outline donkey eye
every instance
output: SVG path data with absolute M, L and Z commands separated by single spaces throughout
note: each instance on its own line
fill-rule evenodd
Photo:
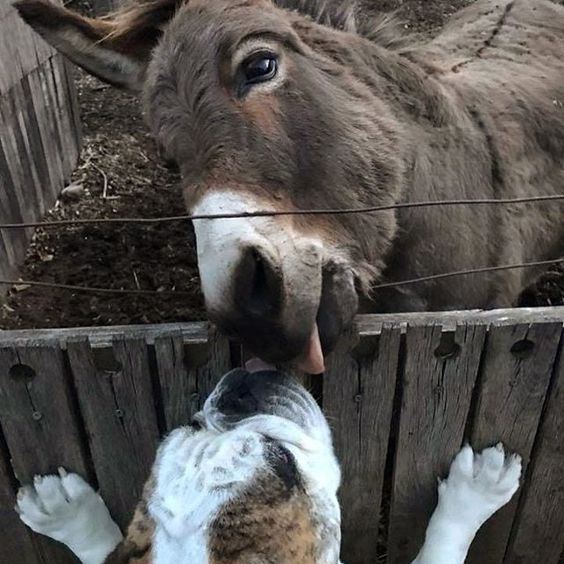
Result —
M 276 76 L 278 68 L 278 60 L 273 54 L 263 53 L 262 54 L 256 55 L 244 61 L 242 65 L 242 72 L 247 86 L 250 85 L 268 81 Z

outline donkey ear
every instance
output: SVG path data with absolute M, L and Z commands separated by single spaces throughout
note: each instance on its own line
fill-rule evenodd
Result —
M 23 19 L 50 44 L 76 64 L 91 74 L 115 86 L 131 90 L 141 90 L 146 67 L 151 51 L 161 35 L 163 26 L 173 17 L 177 6 L 183 0 L 137 0 L 109 17 L 101 19 L 87 18 L 47 0 L 18 0 L 14 5 Z

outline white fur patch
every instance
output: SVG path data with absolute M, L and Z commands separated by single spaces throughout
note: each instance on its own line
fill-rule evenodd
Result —
M 502 444 L 487 449 L 476 455 L 469 446 L 464 447 L 452 462 L 448 478 L 440 483 L 438 504 L 427 528 L 425 543 L 413 564 L 463 564 L 471 543 L 482 524 L 509 501 L 518 488 L 521 471 L 521 458 L 517 455 L 506 457 Z
M 246 248 L 256 248 L 275 265 L 280 266 L 285 279 L 290 285 L 293 280 L 300 280 L 309 291 L 320 295 L 321 287 L 320 267 L 322 259 L 323 244 L 319 241 L 299 234 L 292 228 L 291 223 L 279 216 L 267 217 L 203 220 L 193 220 L 197 242 L 198 262 L 202 286 L 208 308 L 218 311 L 234 306 L 233 297 L 230 293 L 234 272 Z M 275 211 L 274 207 L 261 201 L 249 194 L 225 190 L 208 192 L 191 210 L 193 215 L 206 214 L 244 213 L 262 211 Z M 308 279 L 312 280 L 308 287 Z M 317 284 L 319 288 L 313 288 Z
M 68 474 L 60 468 L 58 477 L 54 475 L 35 478 L 33 486 L 22 487 L 18 492 L 16 509 L 22 521 L 34 531 L 47 536 L 64 544 L 70 548 L 83 564 L 101 564 L 123 538 L 118 527 L 111 517 L 101 497 L 77 474 Z
M 338 531 L 340 526 L 340 512 L 336 494 L 340 479 L 339 468 L 331 446 L 315 440 L 296 424 L 283 418 L 266 415 L 260 415 L 242 421 L 235 429 L 221 433 L 213 430 L 206 430 L 195 433 L 189 428 L 179 429 L 172 433 L 159 450 L 156 466 L 156 487 L 148 508 L 156 522 L 155 549 L 155 563 L 204 564 L 208 563 L 207 540 L 209 529 L 216 515 L 229 501 L 234 499 L 246 488 L 250 486 L 256 473 L 266 467 L 264 438 L 268 437 L 278 441 L 293 454 L 306 485 L 312 489 L 311 496 L 314 503 L 319 499 L 324 501 L 323 516 L 325 523 L 333 523 Z M 338 534 L 323 546 L 324 553 L 318 562 L 338 562 L 339 540 Z

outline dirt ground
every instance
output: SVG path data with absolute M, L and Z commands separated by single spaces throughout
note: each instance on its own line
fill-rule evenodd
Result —
M 143 225 L 93 226 L 37 231 L 21 273 L 22 279 L 101 287 L 158 290 L 180 290 L 189 294 L 181 298 L 163 295 L 141 296 L 111 296 L 29 287 L 23 284 L 11 289 L 0 311 L 0 327 L 5 329 L 171 322 L 202 319 L 205 315 L 198 277 L 193 232 L 189 223 L 172 223 L 149 226 Z M 144 125 L 138 101 L 133 97 L 105 86 L 76 70 L 78 93 L 82 119 L 84 146 L 79 165 L 71 180 L 84 192 L 76 199 L 62 198 L 45 219 L 120 217 L 124 216 L 153 217 L 185 213 L 180 192 L 178 175 L 163 164 Z M 381 0 L 378 6 L 385 10 L 398 10 L 410 29 L 433 34 L 448 16 L 472 0 Z M 537 286 L 523 295 L 522 306 L 564 305 L 564 272 L 555 271 L 545 275 Z M 75 0 L 83 10 L 88 10 L 88 0 Z

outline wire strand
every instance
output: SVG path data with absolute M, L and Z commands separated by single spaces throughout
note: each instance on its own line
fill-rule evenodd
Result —
M 104 294 L 151 295 L 172 296 L 194 296 L 189 292 L 177 290 L 153 290 L 131 289 L 105 288 L 55 283 L 38 281 L 24 280 L 12 280 L 0 279 L 0 285 L 25 286 L 29 286 L 56 289 L 61 289 L 80 292 L 88 292 Z
M 469 206 L 502 205 L 564 201 L 564 194 L 500 199 L 483 199 L 465 200 L 461 199 L 418 202 L 410 202 L 359 208 L 323 209 L 272 211 L 264 211 L 233 213 L 201 214 L 190 214 L 152 218 L 100 218 L 61 220 L 0 224 L 0 229 L 43 228 L 104 224 L 153 224 L 184 221 L 265 217 L 284 216 L 321 215 L 345 215 L 365 213 L 373 213 L 401 209 L 429 207 L 465 205 Z
M 63 284 L 37 281 L 21 280 L 12 280 L 0 279 L 0 285 L 21 286 L 31 286 L 55 289 L 60 289 L 72 291 L 97 293 L 106 294 L 149 295 L 172 296 L 193 296 L 189 292 L 177 290 L 163 290 L 119 289 Z M 372 290 L 415 284 L 453 277 L 499 271 L 517 269 L 554 265 L 564 263 L 564 256 L 563 258 L 527 263 L 523 263 L 480 268 L 444 273 L 395 282 L 373 285 Z
M 530 263 L 519 263 L 517 264 L 478 268 L 444 273 L 395 282 L 386 283 L 374 285 L 371 289 L 374 290 L 392 287 L 396 287 L 437 280 L 460 276 L 493 272 L 516 269 L 529 268 L 553 265 L 564 263 L 564 258 L 556 259 L 542 261 L 538 261 Z

